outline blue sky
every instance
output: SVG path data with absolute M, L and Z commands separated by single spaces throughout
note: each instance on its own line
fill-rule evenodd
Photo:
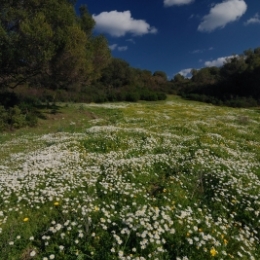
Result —
M 153 72 L 158 70 L 163 71 L 167 74 L 169 79 L 179 72 L 185 75 L 192 68 L 198 69 L 207 66 L 219 66 L 223 64 L 225 58 L 236 54 L 241 54 L 245 49 L 260 47 L 260 0 L 217 0 L 213 1 L 209 0 L 78 0 L 77 5 L 86 4 L 96 23 L 94 34 L 104 34 L 108 40 L 113 56 L 124 59 L 133 67 L 149 70 Z

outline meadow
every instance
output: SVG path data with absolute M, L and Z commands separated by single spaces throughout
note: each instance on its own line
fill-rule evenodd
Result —
M 260 109 L 235 109 L 182 100 L 176 97 L 172 97 L 165 101 L 154 102 L 89 104 L 60 104 L 55 111 L 44 111 L 46 118 L 41 119 L 37 128 L 27 128 L 0 134 L 0 259 L 6 260 L 49 259 L 72 260 L 88 259 L 103 260 L 121 259 L 182 260 L 235 259 L 256 260 L 260 258 Z

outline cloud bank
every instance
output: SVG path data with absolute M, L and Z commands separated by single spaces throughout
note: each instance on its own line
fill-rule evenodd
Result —
M 230 55 L 232 56 L 220 57 L 214 60 L 211 61 L 207 61 L 203 64 L 207 67 L 212 67 L 214 66 L 219 67 L 223 65 L 224 65 L 224 62 L 225 64 L 227 60 L 233 58 L 237 56 L 238 55 Z
M 204 16 L 202 21 L 198 27 L 198 31 L 205 32 L 210 32 L 218 28 L 223 28 L 229 23 L 237 20 L 245 13 L 247 9 L 247 4 L 243 1 L 245 0 L 226 0 L 221 3 L 214 5 L 211 9 L 208 15 Z
M 157 29 L 156 28 L 151 26 L 144 20 L 138 20 L 133 18 L 130 11 L 119 12 L 115 10 L 116 11 L 104 12 L 103 12 L 97 15 L 94 14 L 93 17 L 96 23 L 95 29 L 100 32 L 103 33 L 107 33 L 111 35 L 111 36 L 118 37 L 124 36 L 128 33 L 135 35 L 153 34 L 157 33 Z
M 164 0 L 164 6 L 168 6 L 179 5 L 183 5 L 192 3 L 194 0 Z
M 245 25 L 254 24 L 260 24 L 260 17 L 258 13 L 256 13 L 252 18 L 248 19 L 245 23 Z

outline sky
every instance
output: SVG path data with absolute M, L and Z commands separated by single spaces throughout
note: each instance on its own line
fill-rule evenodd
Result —
M 159 0 L 78 0 L 77 7 L 81 5 L 87 5 L 89 11 L 96 23 L 94 30 L 94 35 L 104 34 L 108 40 L 109 46 L 113 57 L 120 58 L 128 62 L 132 67 L 149 70 L 153 73 L 156 71 L 164 71 L 170 80 L 178 73 L 188 77 L 191 69 L 199 69 L 208 66 L 221 66 L 227 58 L 233 55 L 242 54 L 245 50 L 260 47 L 260 0 Z

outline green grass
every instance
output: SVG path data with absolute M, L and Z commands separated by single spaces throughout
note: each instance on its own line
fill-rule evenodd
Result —
M 184 101 L 176 97 L 171 97 L 166 101 L 152 102 L 101 104 L 57 104 L 57 110 L 45 109 L 41 111 L 45 119 L 40 119 L 37 128 L 24 128 L 11 133 L 5 133 L 0 136 L 0 240 L 0 259 L 112 259 L 237 259 L 260 259 L 260 240 L 260 140 L 259 109 L 235 109 L 224 107 L 217 107 L 197 102 Z

